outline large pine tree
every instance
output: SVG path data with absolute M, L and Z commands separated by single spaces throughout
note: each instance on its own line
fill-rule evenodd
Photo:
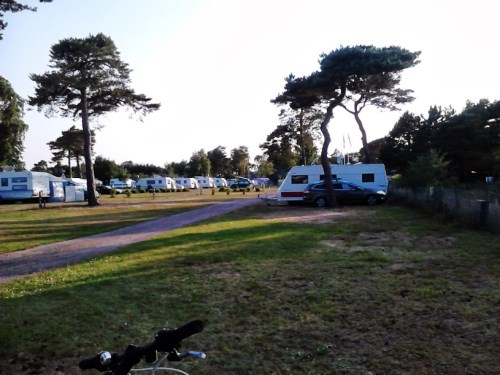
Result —
M 123 106 L 131 108 L 135 112 L 146 114 L 159 108 L 159 104 L 151 102 L 151 99 L 142 94 L 137 94 L 129 86 L 130 82 L 128 65 L 121 60 L 120 54 L 111 38 L 100 33 L 86 38 L 70 38 L 62 40 L 50 48 L 50 71 L 41 75 L 33 74 L 29 76 L 36 84 L 35 95 L 29 98 L 29 103 L 45 111 L 48 116 L 58 113 L 65 117 L 81 117 L 84 142 L 84 150 L 89 206 L 93 206 L 98 204 L 95 192 L 95 181 L 92 161 L 90 120 L 104 114 L 114 111 Z

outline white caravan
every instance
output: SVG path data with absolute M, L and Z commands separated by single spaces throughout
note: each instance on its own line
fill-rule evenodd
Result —
M 45 172 L 19 171 L 9 171 L 7 172 L 0 172 L 0 201 L 20 201 L 35 200 L 41 198 L 50 201 L 64 201 L 64 187 L 65 181 L 62 179 Z
M 227 180 L 224 178 L 215 178 L 214 176 L 213 180 L 215 187 L 227 187 L 228 185 Z
M 87 186 L 87 180 L 82 178 L 77 178 L 71 177 L 73 178 L 65 178 L 66 183 L 65 184 L 65 191 L 66 195 L 65 200 L 66 202 L 83 201 L 88 199 Z M 98 186 L 102 185 L 102 181 L 94 178 L 95 185 Z M 95 193 L 96 197 L 99 197 L 100 195 L 96 190 Z
M 196 176 L 195 177 L 199 184 L 200 188 L 211 188 L 215 186 L 214 181 L 212 177 Z
M 175 189 L 176 187 L 175 182 L 172 178 L 155 175 L 154 177 L 140 178 L 136 183 L 136 188 L 141 189 L 148 190 L 153 188 L 159 190 Z
M 182 186 L 186 189 L 199 189 L 200 187 L 198 182 L 195 178 L 179 177 L 175 179 L 175 183 L 178 185 Z
M 111 178 L 110 181 L 110 185 L 112 188 L 121 189 L 131 189 L 135 188 L 136 183 L 135 181 L 131 179 L 127 179 L 123 180 L 118 178 Z
M 384 164 L 359 164 L 335 165 L 331 165 L 332 179 L 342 179 L 351 182 L 363 187 L 379 190 L 382 190 L 387 193 L 388 185 L 388 181 Z M 324 173 L 322 165 L 310 165 L 306 166 L 296 166 L 291 169 L 277 191 L 276 199 L 286 201 L 303 201 L 303 193 L 308 184 L 320 181 L 324 179 Z

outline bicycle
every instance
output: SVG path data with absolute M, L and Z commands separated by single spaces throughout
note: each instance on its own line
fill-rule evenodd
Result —
M 136 373 L 150 371 L 149 374 L 155 374 L 158 370 L 178 373 L 184 375 L 190 375 L 186 372 L 177 368 L 161 366 L 166 362 L 173 362 L 180 361 L 187 357 L 202 359 L 206 358 L 205 353 L 197 351 L 189 351 L 182 353 L 179 351 L 182 340 L 203 330 L 203 324 L 201 320 L 194 320 L 185 325 L 175 329 L 162 329 L 156 335 L 153 342 L 143 346 L 128 345 L 123 354 L 111 353 L 104 350 L 93 357 L 81 360 L 79 366 L 81 370 L 95 369 L 107 375 L 130 375 L 130 372 Z M 134 368 L 143 358 L 149 367 Z M 160 358 L 158 360 L 158 354 L 160 354 Z

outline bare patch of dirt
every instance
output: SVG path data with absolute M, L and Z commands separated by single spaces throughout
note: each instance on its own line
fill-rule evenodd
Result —
M 295 208 L 289 207 L 284 210 L 276 209 L 275 211 L 267 215 L 266 216 L 265 221 L 281 221 L 295 223 L 322 224 L 333 222 L 345 219 L 353 219 L 365 217 L 374 213 L 366 210 L 361 210 L 354 208 L 328 209 L 323 209 L 311 207 L 299 207 Z

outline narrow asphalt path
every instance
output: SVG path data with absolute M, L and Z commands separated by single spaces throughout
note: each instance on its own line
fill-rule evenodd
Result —
M 206 219 L 224 214 L 261 201 L 253 198 L 245 198 L 236 200 L 222 202 L 199 209 L 168 216 L 126 227 L 113 231 L 66 241 L 38 246 L 34 248 L 0 255 L 0 284 L 50 269 L 65 266 L 89 259 L 125 246 L 130 244 L 144 241 L 168 231 L 195 223 Z

